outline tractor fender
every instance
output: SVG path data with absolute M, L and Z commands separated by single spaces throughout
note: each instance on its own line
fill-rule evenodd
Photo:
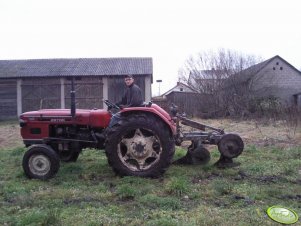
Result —
M 163 121 L 168 127 L 173 135 L 177 134 L 176 133 L 176 125 L 175 123 L 168 113 L 163 109 L 157 105 L 156 104 L 152 104 L 151 107 L 133 107 L 125 108 L 120 111 L 121 115 L 126 114 L 136 114 L 140 112 L 151 114 L 155 115 L 155 116 Z

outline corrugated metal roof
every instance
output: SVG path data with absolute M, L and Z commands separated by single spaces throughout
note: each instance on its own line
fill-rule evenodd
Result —
M 260 63 L 254 65 L 236 74 L 241 77 L 240 78 L 242 82 L 246 82 L 247 81 L 257 74 L 271 62 L 275 59 L 277 59 L 281 60 L 287 64 L 300 75 L 301 75 L 301 72 L 285 60 L 278 55 L 275 56 Z
M 152 58 L 138 58 L 90 58 L 68 59 L 40 59 L 18 60 L 0 60 L 0 78 L 9 78 L 32 77 L 45 77 L 68 76 L 83 76 L 87 75 L 98 76 L 124 75 L 128 74 L 137 75 L 152 75 L 153 71 Z

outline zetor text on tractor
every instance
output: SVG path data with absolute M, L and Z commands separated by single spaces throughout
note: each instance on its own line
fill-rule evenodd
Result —
M 217 145 L 221 155 L 219 163 L 231 163 L 233 159 L 241 154 L 244 146 L 241 137 L 235 134 L 227 134 L 222 130 L 195 122 L 178 113 L 175 105 L 171 109 L 171 115 L 157 105 L 150 102 L 139 107 L 120 108 L 107 100 L 104 101 L 108 109 L 97 109 L 89 110 L 75 109 L 75 99 L 74 88 L 71 89 L 71 109 L 49 109 L 27 112 L 23 113 L 20 117 L 21 134 L 25 145 L 28 149 L 23 158 L 23 168 L 28 178 L 47 179 L 52 177 L 59 171 L 60 161 L 69 162 L 75 162 L 83 148 L 89 148 L 104 149 L 108 160 L 109 164 L 118 175 L 125 176 L 159 177 L 171 164 L 175 149 L 175 145 L 180 145 L 184 141 L 192 141 L 185 156 L 175 162 L 188 164 L 207 163 L 210 159 L 210 154 L 203 144 Z M 108 125 L 112 116 L 111 112 L 114 108 L 120 110 L 121 119 L 109 129 Z M 184 132 L 181 124 L 198 129 L 193 132 Z

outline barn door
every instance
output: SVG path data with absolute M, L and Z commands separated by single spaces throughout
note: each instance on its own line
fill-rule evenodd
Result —
M 96 108 L 100 109 L 103 108 L 103 84 L 101 78 L 93 77 L 87 77 L 83 78 L 84 77 L 75 79 L 75 90 L 76 108 L 81 109 L 91 109 Z M 65 102 L 66 108 L 70 108 L 71 104 L 71 98 L 70 94 L 71 88 L 71 80 L 66 78 L 65 83 Z
M 22 112 L 31 111 L 35 110 L 51 108 L 51 109 L 56 108 L 60 108 L 60 83 L 59 79 L 41 79 L 38 78 L 34 79 L 29 79 L 23 80 L 23 84 L 21 85 L 22 89 Z
M 15 80 L 2 80 L 0 84 L 0 119 L 4 119 L 13 118 L 17 116 L 17 84 Z

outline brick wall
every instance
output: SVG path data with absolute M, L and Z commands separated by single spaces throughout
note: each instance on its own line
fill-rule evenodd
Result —
M 289 103 L 293 103 L 294 99 L 293 95 L 301 92 L 301 74 L 285 62 L 280 59 L 276 58 L 272 61 L 264 68 L 254 77 L 252 86 L 259 96 L 267 96 L 272 95 L 279 98 L 284 102 Z

